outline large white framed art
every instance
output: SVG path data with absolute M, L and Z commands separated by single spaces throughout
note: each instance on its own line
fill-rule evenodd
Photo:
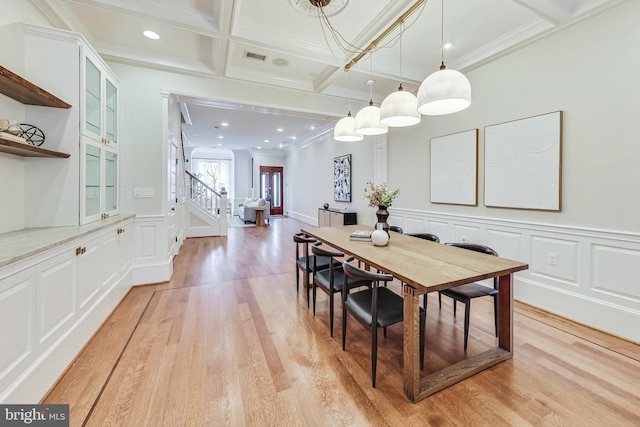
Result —
M 478 128 L 466 131 L 431 139 L 431 202 L 477 206 L 477 156 Z
M 562 110 L 551 113 L 485 127 L 485 205 L 489 207 L 500 207 L 554 211 L 561 211 L 561 164 L 562 142 Z

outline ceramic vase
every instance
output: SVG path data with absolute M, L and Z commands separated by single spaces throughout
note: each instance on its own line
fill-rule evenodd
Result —
M 389 225 L 387 221 L 389 214 L 386 206 L 378 206 L 378 209 L 376 213 L 377 218 L 377 222 L 375 225 L 375 230 L 384 230 L 389 236 Z

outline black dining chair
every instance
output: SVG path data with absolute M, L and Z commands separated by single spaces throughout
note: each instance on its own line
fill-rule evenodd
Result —
M 344 352 L 346 348 L 347 313 L 351 314 L 357 321 L 370 330 L 371 336 L 371 363 L 372 387 L 376 387 L 376 380 L 378 328 L 385 330 L 389 326 L 404 321 L 404 303 L 403 298 L 386 287 L 381 287 L 380 282 L 388 282 L 394 279 L 391 274 L 377 273 L 359 268 L 349 263 L 354 257 L 349 257 L 343 261 L 342 265 L 345 275 L 345 279 L 350 278 L 355 280 L 370 281 L 373 285 L 368 289 L 352 292 L 348 286 L 344 285 L 342 289 L 343 310 L 342 329 L 342 347 Z M 422 370 L 424 359 L 425 310 L 420 306 L 420 365 Z
M 343 286 L 347 286 L 351 289 L 361 287 L 371 287 L 371 280 L 357 280 L 345 276 L 343 268 L 340 262 L 334 258 L 344 258 L 344 253 L 326 248 L 321 247 L 322 242 L 317 242 L 312 244 L 311 248 L 313 255 L 313 265 L 312 272 L 313 282 L 312 301 L 313 315 L 315 315 L 316 309 L 316 289 L 320 289 L 328 295 L 329 299 L 330 331 L 330 336 L 333 337 L 334 314 L 334 293 L 341 293 Z M 318 261 L 326 258 L 331 258 L 328 268 L 322 269 L 318 269 Z
M 429 233 L 407 233 L 406 235 L 413 237 L 419 238 L 439 243 L 441 241 L 440 240 L 437 235 Z
M 335 262 L 336 267 L 342 264 L 338 261 L 334 261 L 329 257 L 323 257 L 315 261 L 315 256 L 309 254 L 309 244 L 317 242 L 317 240 L 307 236 L 303 233 L 297 233 L 293 235 L 293 239 L 296 245 L 295 251 L 296 267 L 296 291 L 299 292 L 300 272 L 302 271 L 305 276 L 304 284 L 306 285 L 306 291 L 307 307 L 309 307 L 310 301 L 310 277 L 312 273 L 314 262 L 318 270 L 328 269 L 331 262 Z
M 498 277 L 493 278 L 493 288 L 476 283 L 465 284 L 438 292 L 439 306 L 441 309 L 441 297 L 444 295 L 453 299 L 453 309 L 454 317 L 456 314 L 456 301 L 465 304 L 464 335 L 464 350 L 466 351 L 468 342 L 468 338 L 471 300 L 476 298 L 489 296 L 493 297 L 494 309 L 494 315 L 495 335 L 498 336 L 498 301 L 497 297 L 498 293 Z M 446 243 L 446 245 L 474 251 L 494 256 L 498 256 L 497 252 L 490 247 L 478 244 L 468 243 Z
M 390 226 L 389 227 L 389 231 L 393 231 L 398 233 L 400 234 L 404 234 L 404 232 L 402 228 L 398 226 L 394 226 L 392 225 Z

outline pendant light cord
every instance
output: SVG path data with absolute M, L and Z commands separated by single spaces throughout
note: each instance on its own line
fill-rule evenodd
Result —
M 442 70 L 446 68 L 445 64 L 444 63 L 444 0 L 441 0 L 441 64 L 440 69 Z

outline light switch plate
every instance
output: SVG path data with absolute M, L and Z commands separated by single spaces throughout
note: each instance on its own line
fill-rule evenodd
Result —
M 134 198 L 153 198 L 154 196 L 154 189 L 152 188 L 134 188 Z

